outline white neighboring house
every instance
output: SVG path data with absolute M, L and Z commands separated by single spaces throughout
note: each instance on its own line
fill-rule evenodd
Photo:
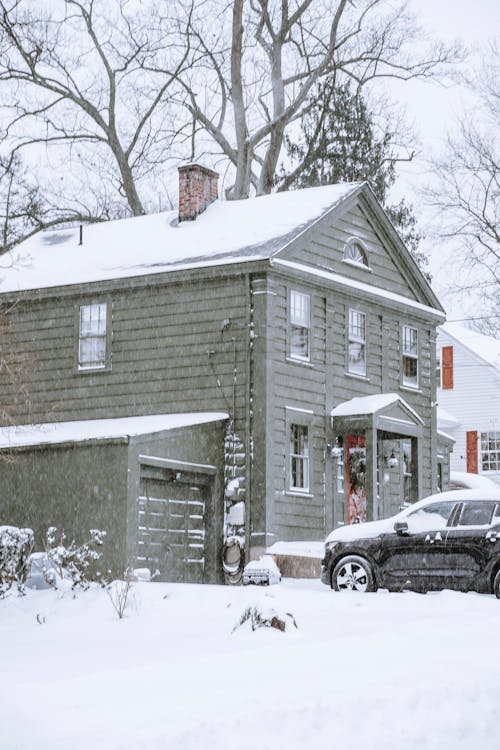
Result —
M 438 403 L 438 429 L 442 429 L 456 441 L 450 460 L 450 470 L 486 475 L 500 485 L 500 341 L 492 337 L 479 334 L 455 323 L 446 323 L 438 328 L 437 349 L 438 381 L 437 399 Z

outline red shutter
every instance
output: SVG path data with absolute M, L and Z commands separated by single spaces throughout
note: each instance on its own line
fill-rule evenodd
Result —
M 453 346 L 442 346 L 442 389 L 453 389 Z
M 478 474 L 478 454 L 477 449 L 478 435 L 477 431 L 466 431 L 466 466 L 467 472 Z

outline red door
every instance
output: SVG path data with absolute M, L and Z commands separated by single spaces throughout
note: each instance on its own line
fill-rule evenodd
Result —
M 347 445 L 347 451 L 346 474 L 348 495 L 347 510 L 347 524 L 366 521 L 366 514 L 367 507 L 365 487 L 366 473 L 366 445 L 365 436 L 361 436 L 349 434 L 346 441 Z

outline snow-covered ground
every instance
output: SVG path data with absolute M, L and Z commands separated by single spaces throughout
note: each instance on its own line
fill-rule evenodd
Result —
M 373 750 L 445 749 L 497 750 L 500 739 L 500 650 L 498 646 L 500 602 L 493 597 L 449 592 L 425 595 L 379 592 L 375 594 L 335 593 L 315 580 L 287 580 L 268 588 L 145 583 L 134 584 L 132 605 L 123 621 L 118 619 L 104 590 L 95 588 L 73 597 L 70 591 L 29 591 L 25 598 L 14 595 L 0 602 L 0 747 L 4 750 L 118 750 L 169 750 L 284 750 L 330 748 Z M 271 628 L 252 631 L 248 623 L 232 632 L 247 605 L 256 603 L 294 614 L 298 627 L 284 632 Z

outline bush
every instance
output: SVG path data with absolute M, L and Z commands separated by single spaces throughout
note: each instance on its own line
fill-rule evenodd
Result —
M 88 588 L 92 564 L 101 558 L 102 554 L 97 548 L 102 545 L 107 532 L 94 529 L 89 530 L 89 540 L 78 546 L 74 540 L 67 546 L 66 541 L 66 535 L 62 531 L 58 543 L 56 540 L 58 531 L 56 527 L 50 527 L 47 531 L 45 547 L 48 559 L 54 567 L 61 579 L 65 577 L 71 578 L 73 589 L 79 586 L 84 589 Z
M 0 597 L 4 596 L 15 583 L 20 594 L 24 594 L 24 585 L 29 574 L 30 565 L 29 559 L 34 543 L 34 532 L 28 528 L 19 528 L 12 526 L 0 526 Z

